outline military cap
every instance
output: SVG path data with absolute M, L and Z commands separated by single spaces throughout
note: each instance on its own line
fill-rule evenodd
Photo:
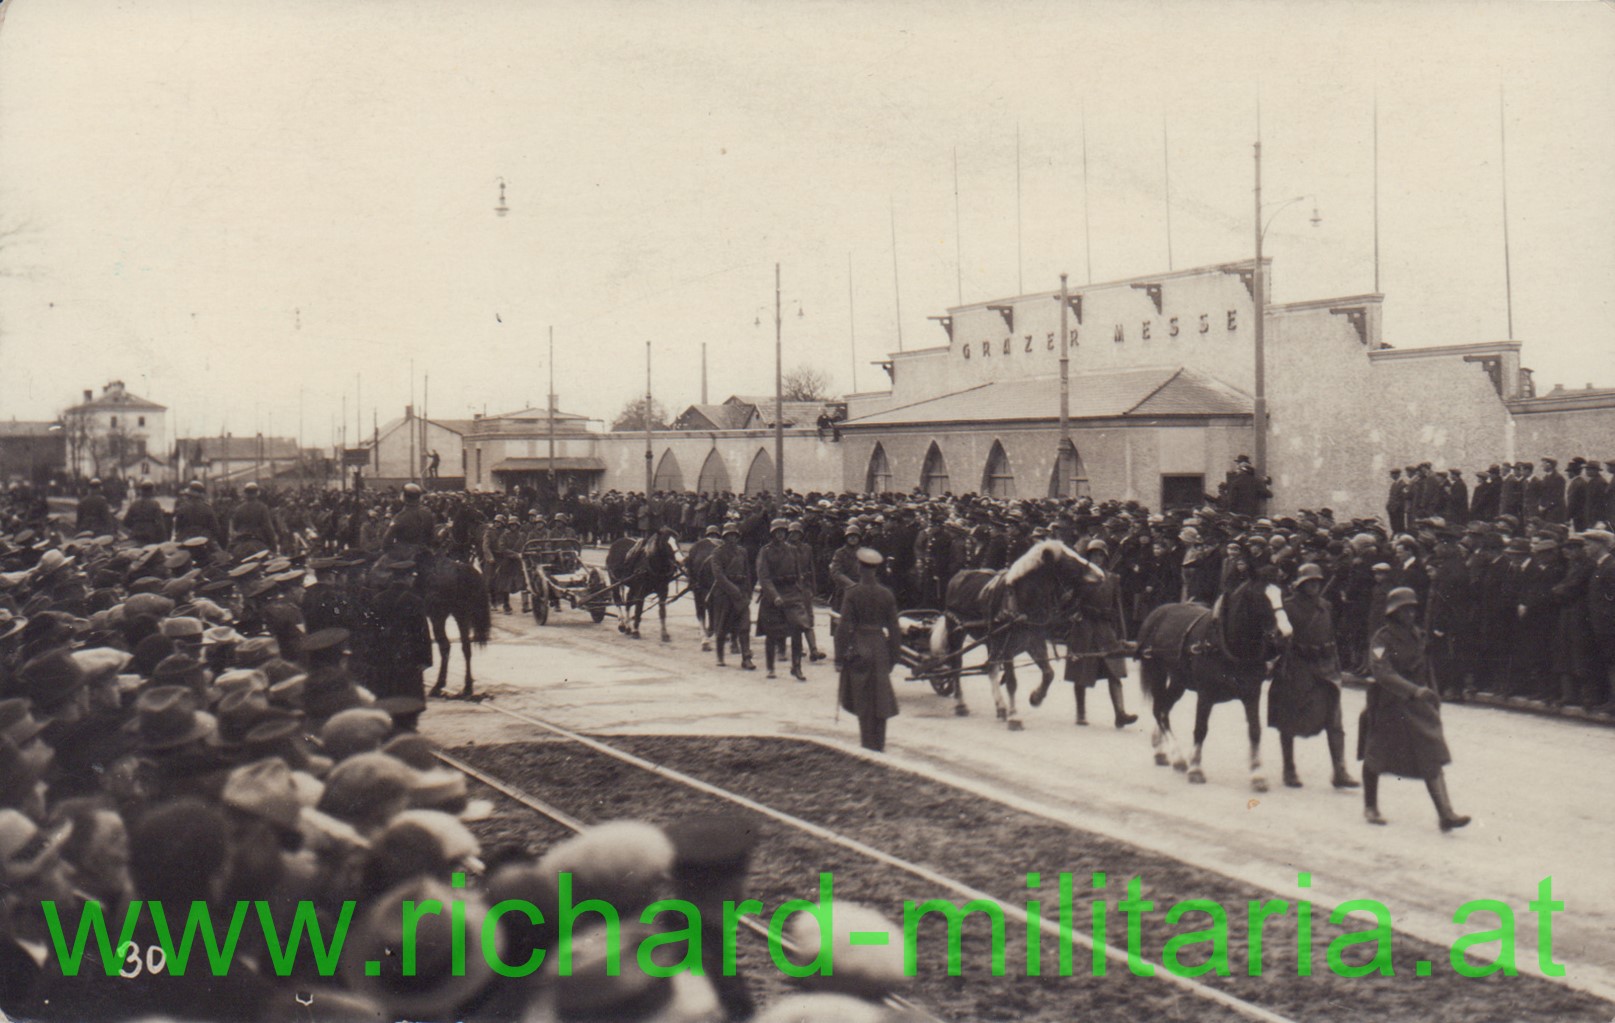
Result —
M 878 566 L 882 564 L 884 559 L 880 552 L 872 548 L 864 547 L 858 550 L 856 556 L 861 565 Z
M 720 528 L 717 524 L 709 524 L 704 531 L 704 536 L 717 536 L 721 535 Z
M 770 533 L 783 530 L 788 531 L 791 523 L 785 518 L 774 518 L 770 524 Z
M 1411 587 L 1398 587 L 1391 590 L 1387 597 L 1385 611 L 1387 616 L 1405 606 L 1418 606 L 1419 602 L 1416 592 Z
M 332 627 L 319 630 L 303 637 L 300 644 L 300 650 L 304 653 L 311 653 L 322 652 L 340 648 L 347 643 L 350 637 L 350 630 L 339 627 Z
M 1296 586 L 1309 581 L 1316 581 L 1321 582 L 1324 578 L 1324 574 L 1320 566 L 1311 561 L 1300 566 L 1295 579 Z

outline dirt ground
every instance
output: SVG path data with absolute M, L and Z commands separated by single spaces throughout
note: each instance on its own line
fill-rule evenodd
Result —
M 1207 926 L 1208 916 L 1195 912 L 1169 928 L 1164 910 L 1182 899 L 1209 899 L 1227 908 L 1231 977 L 1201 980 L 1296 1020 L 1375 1019 L 1429 1021 L 1549 1019 L 1604 1021 L 1615 1017 L 1615 1005 L 1533 977 L 1465 978 L 1450 969 L 1447 950 L 1397 933 L 1393 943 L 1394 976 L 1338 977 L 1326 965 L 1325 950 L 1334 937 L 1368 925 L 1331 926 L 1324 905 L 1313 907 L 1313 974 L 1297 976 L 1298 929 L 1293 911 L 1265 922 L 1260 976 L 1249 976 L 1245 906 L 1272 893 L 1161 854 L 1027 813 L 949 786 L 809 742 L 774 738 L 639 736 L 612 739 L 623 747 L 961 880 L 1015 904 L 1030 898 L 1024 875 L 1033 870 L 1043 878 L 1045 914 L 1054 913 L 1053 879 L 1063 871 L 1073 875 L 1076 930 L 1091 930 L 1090 904 L 1100 898 L 1110 905 L 1109 941 L 1125 945 L 1125 920 L 1115 907 L 1129 878 L 1137 876 L 1156 910 L 1144 914 L 1140 948 L 1157 961 L 1167 937 Z M 987 928 L 976 918 L 965 927 L 962 977 L 946 976 L 942 922 L 932 916 L 919 930 L 920 968 L 911 995 L 939 1017 L 960 1020 L 1065 1020 L 1080 1018 L 1220 1019 L 1233 1014 L 1154 979 L 1134 977 L 1115 963 L 1104 977 L 1094 977 L 1086 949 L 1076 948 L 1073 977 L 1028 977 L 1025 932 L 1012 920 L 1006 927 L 1006 975 L 991 976 Z M 684 815 L 734 807 L 574 745 L 549 741 L 461 747 L 455 755 L 590 822 L 633 816 L 667 824 Z M 819 871 L 833 872 L 837 900 L 866 902 L 900 922 L 904 900 L 958 899 L 912 876 L 759 817 L 762 839 L 751 879 L 751 893 L 767 905 L 815 894 Z M 562 833 L 523 810 L 510 809 L 479 825 L 483 841 L 537 852 Z M 759 940 L 739 958 L 762 1000 L 784 992 L 784 981 L 767 961 Z M 1043 939 L 1042 972 L 1057 973 L 1055 942 Z M 1201 942 L 1181 956 L 1186 965 L 1203 962 L 1211 950 Z M 1343 957 L 1347 964 L 1367 963 L 1369 946 L 1356 946 Z M 1092 888 L 1095 871 L 1108 877 L 1104 892 Z M 1416 976 L 1420 962 L 1431 963 L 1430 977 Z M 1519 957 L 1535 954 L 1522 942 Z

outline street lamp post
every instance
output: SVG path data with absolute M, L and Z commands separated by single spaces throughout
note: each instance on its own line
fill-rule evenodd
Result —
M 1264 223 L 1261 184 L 1261 145 L 1258 140 L 1254 145 L 1255 176 L 1254 181 L 1254 209 L 1255 257 L 1252 279 L 1252 292 L 1255 310 L 1254 321 L 1254 372 L 1253 419 L 1255 472 L 1258 478 L 1265 479 L 1267 475 L 1267 431 L 1268 419 L 1265 386 L 1265 329 L 1266 283 L 1263 262 L 1263 244 L 1266 231 L 1285 208 L 1314 196 L 1299 196 L 1278 202 L 1277 207 Z M 1311 224 L 1315 227 L 1321 223 L 1315 204 Z
M 782 340 L 780 264 L 776 263 L 775 325 L 776 339 L 776 383 L 774 428 L 775 450 L 775 472 L 774 489 L 776 501 L 783 501 L 784 488 L 783 405 Z

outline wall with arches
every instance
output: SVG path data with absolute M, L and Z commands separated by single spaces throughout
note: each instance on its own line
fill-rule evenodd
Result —
M 995 444 L 1002 448 L 1008 485 L 1017 499 L 1046 498 L 1058 455 L 1059 430 L 1039 423 L 1023 428 L 1000 424 L 996 430 L 964 428 L 939 432 L 931 429 L 884 427 L 877 431 L 845 431 L 843 437 L 846 471 L 842 485 L 847 490 L 863 491 L 875 446 L 879 444 L 891 473 L 892 491 L 909 492 L 920 486 L 927 457 L 934 444 L 947 465 L 952 493 L 985 493 L 983 486 Z M 1248 422 L 1234 418 L 1197 420 L 1183 425 L 1163 425 L 1158 422 L 1073 425 L 1071 434 L 1087 476 L 1089 493 L 1097 500 L 1113 499 L 1137 500 L 1151 507 L 1159 507 L 1163 476 L 1202 475 L 1212 492 L 1237 454 L 1249 451 L 1251 432 Z
M 702 483 L 727 479 L 730 491 L 739 492 L 745 485 L 754 460 L 762 450 L 771 461 L 775 450 L 772 430 L 747 431 L 665 431 L 653 433 L 651 449 L 657 478 L 669 483 L 674 465 L 683 489 L 698 489 Z M 839 491 L 844 473 L 840 444 L 811 430 L 787 430 L 784 437 L 786 486 L 800 493 Z M 597 489 L 641 492 L 645 486 L 645 441 L 642 432 L 603 433 L 599 438 L 598 452 L 606 468 Z

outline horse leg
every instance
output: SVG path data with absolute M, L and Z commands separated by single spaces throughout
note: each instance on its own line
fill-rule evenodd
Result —
M 471 630 L 466 627 L 468 623 L 462 622 L 456 618 L 460 633 L 460 640 L 465 669 L 462 696 L 468 698 L 472 697 L 474 682 L 472 671 L 472 645 Z
M 657 607 L 662 643 L 671 643 L 671 638 L 667 629 L 667 596 L 665 585 L 657 594 L 658 600 Z
M 702 634 L 702 652 L 711 652 L 714 635 L 712 616 L 707 608 L 705 599 L 700 592 L 694 592 L 696 614 Z
M 1001 677 L 1004 691 L 1007 695 L 1007 713 L 1005 718 L 1009 730 L 1014 731 L 1022 730 L 1023 725 L 1018 716 L 1015 699 L 1018 686 L 1015 671 L 1013 655 L 1005 663 L 1005 671 Z
M 1203 691 L 1197 694 L 1195 727 L 1193 735 L 1194 745 L 1188 778 L 1191 783 L 1202 784 L 1207 780 L 1201 766 L 1203 746 L 1208 732 L 1209 720 L 1214 705 Z
M 957 630 L 950 628 L 948 634 L 948 652 L 944 663 L 952 676 L 953 694 L 955 698 L 955 715 L 959 717 L 969 716 L 963 693 L 963 677 L 962 673 L 963 659 L 962 649 L 964 636 Z
M 1028 702 L 1034 707 L 1039 706 L 1050 688 L 1055 677 L 1055 673 L 1051 665 L 1046 644 L 1040 641 L 1030 648 L 1029 652 L 1041 673 L 1041 683 L 1029 696 Z
M 1250 747 L 1250 782 L 1252 790 L 1261 793 L 1268 792 L 1268 784 L 1262 772 L 1260 749 L 1262 731 L 1259 712 L 1259 689 L 1257 694 L 1244 697 L 1243 701 L 1246 714 Z
M 450 644 L 446 630 L 446 619 L 434 615 L 430 618 L 435 643 L 439 653 L 439 671 L 437 680 L 431 692 L 433 696 L 441 695 L 445 689 L 448 670 Z

